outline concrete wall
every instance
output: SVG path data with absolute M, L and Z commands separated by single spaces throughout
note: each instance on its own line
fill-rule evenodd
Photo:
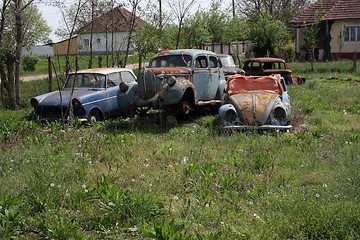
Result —
M 360 26 L 360 20 L 340 20 L 333 23 L 331 30 L 331 34 L 332 38 L 331 43 L 331 47 L 332 53 L 347 53 L 360 52 L 360 42 L 343 42 L 343 46 L 341 48 L 340 46 L 340 42 L 339 38 L 342 27 L 347 25 L 348 26 Z
M 50 57 L 54 56 L 54 54 L 53 47 L 49 45 L 36 45 L 29 49 L 27 49 L 23 48 L 22 53 L 24 55 L 29 55 L 42 56 L 46 56 Z

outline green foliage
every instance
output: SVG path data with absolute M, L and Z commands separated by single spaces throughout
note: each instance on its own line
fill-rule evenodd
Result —
M 183 240 L 188 239 L 184 237 L 185 225 L 183 224 L 177 224 L 173 218 L 170 222 L 166 222 L 165 220 L 155 222 L 153 228 L 151 229 L 145 227 L 142 231 L 144 235 L 153 239 L 160 240 Z
M 8 239 L 18 237 L 21 232 L 22 226 L 23 228 L 24 217 L 23 213 L 21 211 L 19 203 L 17 199 L 6 192 L 1 192 L 0 205 L 0 236 L 4 239 Z
M 288 133 L 245 131 L 224 135 L 218 130 L 218 115 L 202 115 L 201 111 L 166 128 L 154 125 L 155 114 L 148 118 L 112 119 L 91 126 L 63 127 L 60 122 L 40 123 L 32 120 L 30 105 L 21 111 L 0 110 L 0 185 L 1 195 L 0 238 L 41 239 L 45 238 L 62 239 L 239 239 L 358 239 L 360 234 L 360 195 L 358 190 L 360 186 L 359 163 L 360 136 L 359 115 L 360 111 L 358 74 L 326 72 L 319 74 L 308 74 L 305 63 L 294 62 L 290 64 L 294 74 L 301 72 L 307 79 L 306 85 L 289 85 L 293 113 L 292 122 L 294 129 Z M 29 82 L 22 86 L 26 102 L 33 93 L 47 92 L 47 81 Z M 328 62 L 329 68 L 346 66 L 347 62 Z M 321 69 L 326 63 L 317 63 Z
M 256 53 L 257 56 L 267 56 L 269 53 L 269 56 L 275 56 L 279 54 L 280 45 L 281 46 L 288 42 L 291 36 L 284 22 L 277 20 L 273 20 L 271 16 L 266 13 L 261 13 L 255 21 L 250 23 L 249 37 L 254 45 L 253 49 Z
M 27 55 L 23 57 L 22 62 L 23 70 L 29 72 L 35 71 L 36 69 L 36 64 L 37 64 L 39 59 L 38 58 L 37 56 L 31 55 Z

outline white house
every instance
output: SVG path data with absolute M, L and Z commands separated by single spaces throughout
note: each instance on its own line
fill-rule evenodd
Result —
M 103 54 L 107 52 L 116 52 L 118 53 L 127 51 L 126 50 L 128 38 L 128 33 L 131 25 L 132 17 L 132 13 L 122 7 L 117 7 L 79 29 L 77 32 L 78 49 L 78 53 L 81 55 L 90 53 L 90 49 L 91 45 L 90 42 L 92 39 L 92 48 L 93 54 Z M 136 17 L 135 22 L 135 26 L 142 26 L 146 23 L 139 18 Z

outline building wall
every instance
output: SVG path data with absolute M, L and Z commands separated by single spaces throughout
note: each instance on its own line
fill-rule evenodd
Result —
M 23 48 L 22 50 L 22 54 L 24 55 L 28 55 L 43 56 L 52 57 L 54 54 L 53 47 L 49 45 L 37 45 L 35 46 L 34 46 L 29 49 Z
M 331 49 L 332 53 L 349 53 L 360 52 L 360 42 L 343 42 L 343 46 L 341 48 L 340 45 L 341 41 L 339 39 L 340 33 L 343 26 L 348 25 L 355 25 L 360 26 L 360 20 L 340 20 L 334 22 L 331 29 L 331 35 L 332 39 L 330 45 L 331 43 Z
M 60 56 L 67 55 L 67 52 L 69 40 L 65 40 L 54 44 L 53 48 L 54 50 L 54 54 L 55 56 L 59 55 Z M 72 55 L 76 55 L 78 54 L 78 50 L 77 37 L 72 37 L 74 38 L 70 39 L 70 49 L 69 54 Z
M 93 33 L 92 42 L 93 40 L 93 54 L 102 54 L 113 51 L 118 53 L 119 52 L 125 52 L 127 47 L 128 33 L 126 32 L 119 32 L 113 33 L 109 32 L 107 33 Z M 79 54 L 90 54 L 90 45 L 91 33 L 84 33 L 78 35 Z

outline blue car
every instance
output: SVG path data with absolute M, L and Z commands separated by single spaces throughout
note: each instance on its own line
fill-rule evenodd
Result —
M 131 69 L 119 68 L 100 68 L 92 69 L 82 70 L 69 74 L 62 90 L 55 91 L 34 97 L 30 101 L 38 120 L 69 120 L 72 115 L 80 121 L 91 123 L 111 117 L 128 114 L 132 110 L 137 88 L 136 76 Z
M 284 79 L 281 75 L 277 74 L 275 75 L 259 77 L 236 75 L 231 76 L 225 85 L 225 89 L 226 93 L 225 98 L 225 104 L 220 107 L 219 112 L 221 127 L 225 129 L 271 129 L 288 130 L 292 128 L 290 124 L 291 112 L 290 98 L 287 91 L 287 86 Z
M 197 106 L 210 105 L 221 105 L 221 101 L 225 80 L 223 69 L 220 59 L 216 54 L 210 51 L 191 49 L 180 49 L 176 50 L 168 50 L 157 53 L 150 61 L 148 67 L 139 74 L 138 79 L 139 89 L 136 104 L 138 108 L 151 107 L 155 109 L 162 109 L 169 113 L 182 115 L 186 115 Z

